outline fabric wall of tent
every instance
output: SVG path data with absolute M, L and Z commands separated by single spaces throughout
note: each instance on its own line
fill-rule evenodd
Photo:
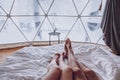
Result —
M 100 44 L 105 44 L 103 40 L 102 41 L 103 35 L 102 31 L 100 27 L 100 26 L 105 5 L 106 1 L 107 0 L 97 0 L 99 1 L 93 0 L 49 0 L 50 1 L 44 0 L 1 0 L 0 3 L 0 44 L 6 44 L 26 42 L 29 44 L 31 44 L 36 41 L 49 41 L 49 33 L 54 31 L 55 30 L 60 33 L 60 41 L 64 40 L 69 37 L 72 41 L 87 42 L 95 43 Z M 52 38 L 53 42 L 55 40 L 57 40 L 57 38 L 58 37 L 54 36 Z M 65 4 L 68 3 L 67 5 Z M 28 3 L 29 1 L 29 5 Z

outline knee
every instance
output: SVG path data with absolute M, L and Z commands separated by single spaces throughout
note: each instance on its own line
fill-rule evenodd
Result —
M 53 66 L 51 69 L 51 70 L 61 73 L 62 70 L 61 70 L 59 66 Z
M 88 70 L 84 70 L 84 73 L 89 74 L 93 74 L 95 72 L 89 69 Z
M 78 68 L 75 67 L 73 70 L 75 75 L 80 74 L 78 75 L 82 74 L 82 71 Z
M 84 72 L 87 78 L 92 78 L 92 80 L 100 80 L 96 73 L 92 70 L 85 70 Z
M 75 67 L 76 68 L 73 68 L 74 73 L 81 73 L 81 70 L 79 68 Z
M 84 80 L 86 80 L 84 73 L 80 68 L 75 67 L 74 70 L 73 74 L 74 72 L 73 76 L 75 80 L 79 79 Z
M 72 73 L 73 71 L 71 67 L 68 66 L 64 68 L 63 71 L 65 72 Z
M 91 75 L 89 76 L 95 76 L 96 75 L 94 71 L 89 69 L 90 70 L 85 70 L 84 72 L 86 75 L 87 76 Z

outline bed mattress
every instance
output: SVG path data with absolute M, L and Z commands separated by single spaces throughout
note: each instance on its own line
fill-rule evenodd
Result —
M 21 49 L 17 51 L 11 56 L 7 58 L 5 62 L 0 65 L 0 80 L 41 80 L 42 77 L 46 74 L 47 70 L 48 61 L 51 56 L 57 52 L 62 53 L 64 50 L 64 44 L 59 44 L 57 45 L 48 46 L 34 47 L 26 47 Z M 120 80 L 119 73 L 120 75 L 120 57 L 113 54 L 112 53 L 110 49 L 105 46 L 101 45 L 86 43 L 72 43 L 72 47 L 75 54 L 75 56 L 78 61 L 83 63 L 90 68 L 95 71 L 100 78 L 102 80 Z

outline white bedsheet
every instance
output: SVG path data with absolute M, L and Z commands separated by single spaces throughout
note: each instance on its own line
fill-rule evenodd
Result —
M 63 44 L 59 44 L 59 45 L 48 46 L 40 47 L 26 47 L 20 50 L 19 50 L 12 55 L 13 56 L 8 57 L 4 63 L 0 65 L 0 80 L 41 80 L 42 77 L 46 74 L 47 70 L 48 59 L 55 53 L 57 52 L 62 53 L 64 51 Z M 76 43 L 74 43 L 72 44 L 73 50 L 78 61 L 83 63 L 90 68 L 96 72 L 101 79 L 102 80 L 120 80 L 119 73 L 120 75 L 120 57 L 118 56 L 113 55 L 110 51 L 105 49 L 104 47 L 100 45 L 90 44 Z

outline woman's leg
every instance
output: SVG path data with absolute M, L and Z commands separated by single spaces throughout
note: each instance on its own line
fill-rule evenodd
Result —
M 73 72 L 70 66 L 68 66 L 64 60 L 64 56 L 62 55 L 61 54 L 59 61 L 60 59 L 59 64 L 60 68 L 61 67 L 62 72 L 61 76 L 61 80 L 73 80 Z
M 79 64 L 75 58 L 74 55 L 74 53 L 71 46 L 71 42 L 68 38 L 65 43 L 64 50 L 65 48 L 65 55 L 68 59 L 68 64 L 72 67 L 74 75 L 74 80 L 87 80 L 85 74 L 84 73 L 79 66 Z
M 93 70 L 90 69 L 83 64 L 82 63 L 78 63 L 74 56 L 74 53 L 71 46 L 71 41 L 68 39 L 67 38 L 65 45 L 65 53 L 66 51 L 65 55 L 69 57 L 68 58 L 69 65 L 73 67 L 73 69 L 79 68 L 81 72 L 82 76 L 81 74 L 82 77 L 80 78 L 84 77 L 88 78 L 87 79 L 88 80 L 100 80 Z M 75 74 L 77 74 L 78 74 L 79 70 L 77 73 L 75 69 Z M 83 80 L 87 80 L 86 79 L 85 79 Z M 84 73 L 85 73 L 85 74 L 84 75 Z M 76 76 L 77 75 L 75 75 L 75 76 Z M 78 78 L 78 80 L 79 80 L 79 79 Z
M 44 80 L 59 80 L 61 75 L 61 70 L 59 66 L 57 64 L 58 60 L 60 56 L 60 54 L 55 54 L 53 58 L 48 66 L 48 73 L 41 79 Z

